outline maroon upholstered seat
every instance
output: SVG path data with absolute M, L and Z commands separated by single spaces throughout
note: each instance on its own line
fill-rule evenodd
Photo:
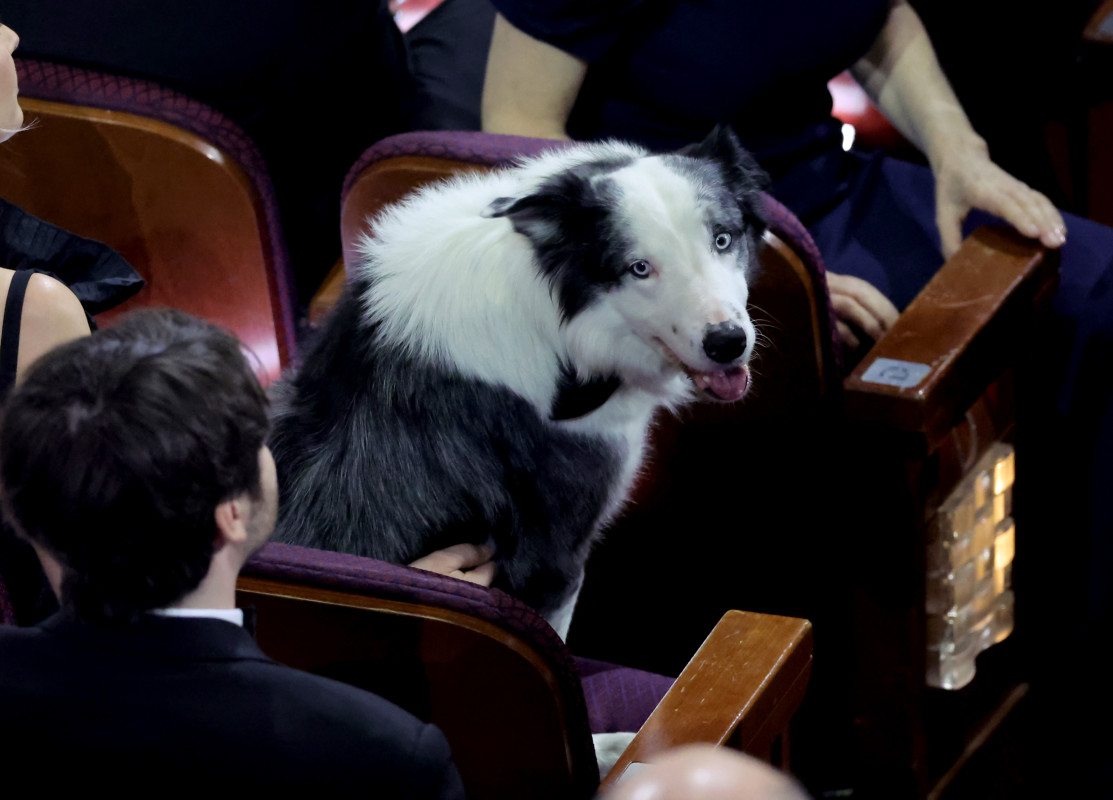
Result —
M 696 667 L 682 675 L 674 692 L 671 679 L 596 661 L 573 659 L 556 633 L 531 609 L 502 592 L 433 573 L 355 556 L 274 543 L 267 545 L 243 567 L 239 584 L 239 604 L 255 608 L 255 634 L 263 650 L 284 663 L 373 690 L 444 730 L 470 798 L 590 798 L 600 783 L 590 733 L 648 729 L 630 759 L 685 741 L 735 742 L 753 752 L 766 753 L 799 702 L 810 666 L 809 624 L 804 621 L 733 613 L 708 640 L 714 655 L 692 659 Z M 694 708 L 704 716 L 689 728 L 679 723 Z M 707 686 L 711 675 L 718 675 L 724 683 Z M 748 713 L 759 713 L 761 721 L 746 722 Z M 707 714 L 709 700 L 715 699 L 713 720 Z M 763 632 L 750 635 L 755 621 Z
M 638 730 L 674 683 L 674 679 L 664 676 L 593 659 L 574 657 L 584 694 L 590 730 L 593 734 Z
M 538 650 L 553 664 L 562 685 L 568 687 L 567 701 L 580 717 L 584 711 L 592 733 L 638 730 L 673 683 L 674 679 L 601 661 L 573 658 L 548 624 L 527 607 L 505 593 L 425 571 L 343 554 L 271 543 L 246 566 L 244 576 L 271 577 L 289 581 L 370 594 L 382 600 L 394 599 L 417 604 L 434 605 L 493 622 L 534 643 Z

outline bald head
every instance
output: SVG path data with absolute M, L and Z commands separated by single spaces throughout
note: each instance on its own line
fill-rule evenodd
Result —
M 807 794 L 789 777 L 765 763 L 735 751 L 708 745 L 688 745 L 665 753 L 619 783 L 601 800 L 808 800 Z

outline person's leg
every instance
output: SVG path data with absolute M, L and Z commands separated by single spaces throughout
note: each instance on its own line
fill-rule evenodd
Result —
M 808 226 L 830 272 L 853 275 L 868 281 L 893 301 L 899 310 L 905 308 L 943 263 L 934 217 L 933 180 L 930 170 L 924 167 L 875 155 L 868 156 L 852 153 L 846 157 L 844 164 L 848 172 L 846 197 L 826 214 Z
M 1068 240 L 1061 253 L 1061 275 L 1052 318 L 1044 331 L 1031 331 L 1031 341 L 1023 345 L 1031 357 L 1023 360 L 1029 396 L 1025 406 L 1027 428 L 1018 432 L 1034 439 L 1037 456 L 1026 465 L 1033 477 L 1026 487 L 1018 484 L 1018 504 L 1028 495 L 1045 535 L 1038 558 L 1022 565 L 1018 549 L 1018 566 L 1029 583 L 1058 587 L 1051 601 L 1031 611 L 1041 619 L 1055 649 L 1072 645 L 1071 637 L 1105 635 L 1113 608 L 1113 506 L 1107 498 L 1113 488 L 1113 229 L 1067 215 Z

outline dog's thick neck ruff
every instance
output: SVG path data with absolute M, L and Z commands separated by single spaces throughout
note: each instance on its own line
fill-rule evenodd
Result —
M 687 153 L 654 156 L 634 146 L 615 142 L 573 145 L 489 175 L 461 177 L 422 192 L 386 212 L 373 222 L 374 237 L 364 240 L 362 269 L 374 290 L 364 298 L 365 318 L 384 340 L 403 348 L 411 356 L 479 380 L 504 386 L 530 400 L 542 416 L 557 421 L 581 419 L 617 395 L 643 395 L 647 406 L 677 406 L 701 394 L 720 401 L 738 400 L 749 386 L 747 363 L 755 335 L 747 310 L 747 275 L 755 256 L 761 224 L 756 209 L 757 169 L 727 132 L 717 132 Z

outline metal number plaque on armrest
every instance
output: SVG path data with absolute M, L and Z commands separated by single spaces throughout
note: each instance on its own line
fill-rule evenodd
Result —
M 861 380 L 865 382 L 889 385 L 901 388 L 911 388 L 920 383 L 931 370 L 930 366 L 926 364 L 885 358 L 877 358 L 867 369 L 863 374 Z

